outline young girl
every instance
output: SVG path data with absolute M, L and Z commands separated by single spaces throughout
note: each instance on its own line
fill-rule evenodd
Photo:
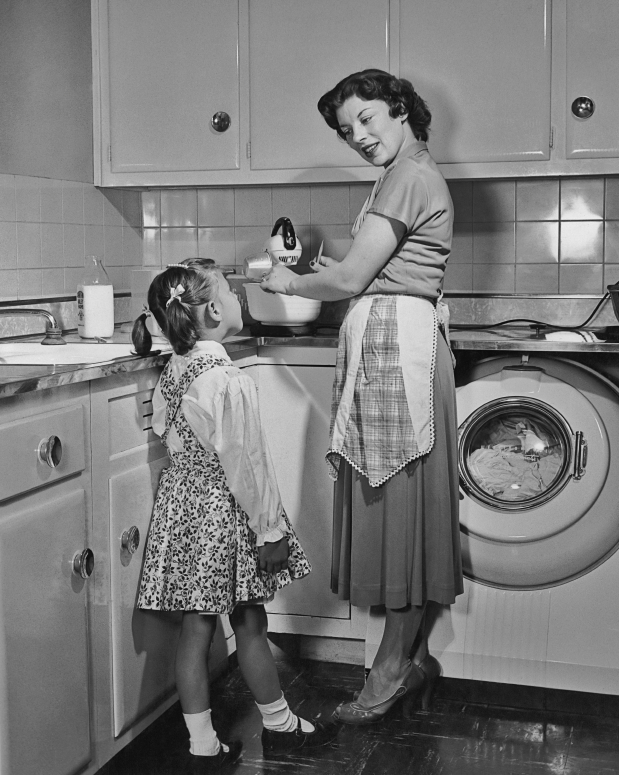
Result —
M 242 742 L 221 743 L 212 727 L 207 660 L 218 614 L 228 614 L 235 634 L 239 666 L 263 718 L 262 746 L 266 754 L 324 745 L 335 738 L 337 727 L 295 717 L 284 697 L 267 639 L 267 620 L 264 604 L 279 589 L 310 572 L 310 566 L 283 508 L 268 451 L 260 427 L 256 386 L 251 378 L 233 365 L 221 343 L 242 328 L 240 303 L 214 262 L 189 260 L 187 264 L 172 264 L 152 281 L 148 295 L 149 308 L 175 350 L 160 378 L 153 397 L 153 428 L 168 450 L 170 464 L 160 478 L 147 544 L 138 601 L 139 608 L 166 611 L 184 611 L 175 665 L 177 690 L 190 738 L 190 766 L 195 773 L 211 771 L 240 758 Z M 149 352 L 152 339 L 145 326 L 146 312 L 134 324 L 133 341 L 138 354 Z

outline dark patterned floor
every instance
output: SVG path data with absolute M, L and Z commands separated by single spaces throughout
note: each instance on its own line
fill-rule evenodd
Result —
M 237 668 L 215 682 L 213 689 L 213 722 L 222 739 L 243 739 L 244 753 L 238 764 L 224 771 L 241 775 L 528 775 L 609 775 L 619 772 L 619 699 L 612 697 L 475 682 L 440 679 L 429 713 L 419 711 L 406 718 L 399 707 L 378 725 L 362 728 L 342 726 L 335 747 L 273 761 L 264 760 L 260 742 L 261 718 Z M 304 716 L 327 715 L 363 683 L 363 668 L 344 664 L 310 662 L 288 657 L 278 650 L 278 663 L 283 687 L 292 708 Z M 188 738 L 178 703 L 101 770 L 99 775 L 174 775 L 186 772 Z

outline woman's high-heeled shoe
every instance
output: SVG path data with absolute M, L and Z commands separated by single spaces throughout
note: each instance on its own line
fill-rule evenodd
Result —
M 419 695 L 420 702 L 422 710 L 427 711 L 436 683 L 442 672 L 441 666 L 437 659 L 429 653 L 420 663 L 415 665 L 423 675 L 423 683 Z
M 339 704 L 334 713 L 334 718 L 344 723 L 354 725 L 366 725 L 379 722 L 396 703 L 407 695 L 416 695 L 423 687 L 425 680 L 425 674 L 418 665 L 411 663 L 410 667 L 400 685 L 389 698 L 372 706 L 365 706 L 356 701 Z

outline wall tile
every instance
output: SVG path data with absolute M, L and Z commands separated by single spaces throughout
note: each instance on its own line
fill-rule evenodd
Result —
M 444 291 L 454 291 L 469 292 L 473 290 L 473 264 L 469 263 L 459 263 L 451 264 L 449 261 L 445 275 L 444 286 Z
M 85 256 L 94 255 L 104 258 L 105 254 L 104 233 L 104 229 L 103 225 L 86 224 L 84 227 L 85 239 Z
M 77 287 L 82 278 L 83 272 L 83 268 L 71 268 L 65 267 L 64 274 L 64 281 L 65 293 L 75 295 L 77 291 Z
M 177 263 L 189 257 L 194 257 L 198 255 L 197 233 L 197 229 L 193 228 L 161 228 L 161 258 L 162 266 L 172 263 Z
M 612 285 L 619 282 L 619 267 L 615 264 L 604 265 L 604 271 L 603 290 L 607 290 L 606 289 L 608 285 Z M 0 271 L 0 275 L 2 274 Z
M 255 188 L 234 188 L 235 208 L 235 217 L 234 224 L 238 227 L 244 227 L 257 226 L 272 227 L 274 220 L 273 216 L 271 187 L 259 187 Z M 265 228 L 263 242 L 270 235 L 270 231 Z
M 550 293 L 554 294 L 558 293 L 559 287 L 559 268 L 558 264 L 537 264 L 528 263 L 516 265 L 516 274 L 515 285 L 516 293 Z
M 515 181 L 474 181 L 473 186 L 473 222 L 490 222 L 515 221 Z
M 106 269 L 110 280 L 116 292 L 124 290 L 129 290 L 130 286 L 124 282 L 124 274 L 123 267 L 113 266 Z
M 559 219 L 559 180 L 517 180 L 516 185 L 516 220 L 521 221 L 553 221 Z
M 296 230 L 300 224 L 310 224 L 310 186 L 274 186 L 272 189 L 272 201 L 273 219 L 274 223 L 279 217 L 288 217 Z
M 217 227 L 213 228 L 198 228 L 198 256 L 202 258 L 211 258 L 219 265 L 231 265 L 235 264 L 236 258 L 236 253 L 234 237 L 234 228 L 230 227 Z
M 448 184 L 454 208 L 454 223 L 470 223 L 473 219 L 473 183 L 470 181 L 449 181 Z
M 561 220 L 575 220 L 579 221 L 588 220 L 602 219 L 604 215 L 604 178 L 575 178 L 561 180 L 560 191 L 561 213 Z
M 605 201 L 605 218 L 610 220 L 615 219 L 619 219 L 619 177 L 612 178 L 606 178 Z
M 41 223 L 45 222 L 58 224 L 62 223 L 62 181 L 47 179 L 39 179 L 40 187 L 41 211 Z
M 64 268 L 42 268 L 42 293 L 45 295 L 60 295 L 64 294 Z
M 23 299 L 34 298 L 42 295 L 42 271 L 39 267 L 38 269 L 19 269 L 17 272 L 18 298 Z
M 104 207 L 105 195 L 93 186 L 84 186 L 84 223 L 89 224 L 102 226 L 104 223 Z
M 475 223 L 473 229 L 473 263 L 489 264 L 494 263 L 515 263 L 515 222 L 503 223 Z
M 104 247 L 104 265 L 107 267 L 123 265 L 123 230 L 122 226 L 109 226 L 107 225 L 103 227 Z
M 321 241 L 324 241 L 323 253 L 328 256 L 337 260 L 343 259 L 349 251 L 352 241 L 348 225 L 330 225 L 328 224 L 312 230 L 312 247 L 311 256 L 316 255 Z
M 561 223 L 560 236 L 560 259 L 562 263 L 568 262 L 579 263 L 601 263 L 603 259 L 603 224 L 599 221 L 571 221 Z
M 106 189 L 101 191 L 100 195 L 103 199 L 104 225 L 109 226 L 122 226 L 124 222 L 123 209 L 123 191 L 114 189 Z
M 265 233 L 265 227 L 248 226 L 242 227 L 237 226 L 234 230 L 235 236 L 235 262 L 237 266 L 242 264 L 244 258 L 253 255 L 262 251 L 264 243 L 269 236 L 270 232 Z
M 452 244 L 452 249 L 448 264 L 461 263 L 469 264 L 473 262 L 473 227 L 471 223 L 458 222 L 454 223 Z
M 157 190 L 142 192 L 142 219 L 144 228 L 160 227 L 161 223 L 161 192 Z
M 40 223 L 41 217 L 41 211 L 40 188 L 38 178 L 23 176 L 16 176 L 15 181 L 16 221 L 22 221 Z
M 310 206 L 311 210 L 310 221 L 312 225 L 325 224 L 349 224 L 350 220 L 349 193 L 349 185 L 336 185 L 334 186 L 315 186 L 311 187 Z
M 15 221 L 11 222 L 0 222 L 0 270 L 12 269 L 16 269 L 17 265 L 17 229 Z M 3 288 L 0 292 L 3 296 L 6 294 L 6 289 Z
M 515 264 L 498 264 L 473 264 L 473 290 L 478 292 L 515 293 Z
M 619 221 L 607 221 L 605 225 L 604 263 L 619 263 Z
M 142 234 L 141 229 L 127 225 L 122 228 L 122 240 L 123 266 L 136 267 L 142 264 Z
M 143 228 L 143 267 L 154 267 L 161 268 L 161 240 L 160 229 Z
M 550 263 L 557 263 L 559 259 L 559 222 L 516 222 L 516 262 L 537 264 Z
M 64 267 L 64 248 L 63 227 L 62 223 L 41 223 L 41 266 L 49 268 L 60 268 Z
M 63 223 L 68 224 L 84 224 L 84 201 L 83 184 L 69 181 L 63 181 L 62 195 L 63 199 Z
M 363 207 L 366 200 L 371 193 L 374 184 L 366 183 L 362 183 L 360 184 L 351 184 L 349 187 L 349 223 L 352 225 Z
M 23 223 L 17 222 L 17 263 L 18 269 L 41 268 L 41 227 L 40 223 Z
M 83 225 L 65 224 L 63 228 L 64 240 L 64 251 L 65 267 L 84 267 L 85 254 L 85 234 Z
M 559 293 L 566 294 L 601 293 L 603 289 L 603 264 L 567 264 L 560 267 L 559 284 Z
M 0 174 L 0 221 L 16 221 L 16 216 L 15 179 L 13 175 Z
M 187 189 L 185 190 L 161 190 L 161 227 L 197 227 L 197 192 L 193 189 Z
M 141 195 L 141 191 L 122 190 L 122 208 L 124 223 L 136 228 L 141 228 L 142 224 Z
M 235 211 L 234 192 L 233 188 L 223 188 L 221 189 L 201 189 L 197 191 L 198 222 L 198 226 L 213 227 L 230 227 L 234 226 Z
M 13 270 L 4 270 L 0 269 L 0 299 L 7 300 L 16 299 L 18 290 L 17 279 L 17 271 Z

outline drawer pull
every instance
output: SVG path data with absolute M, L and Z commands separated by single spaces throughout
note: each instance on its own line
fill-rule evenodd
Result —
M 38 456 L 40 461 L 55 469 L 60 463 L 62 458 L 62 444 L 60 439 L 57 436 L 53 435 L 48 438 L 41 440 L 38 450 Z
M 122 534 L 121 541 L 121 549 L 133 555 L 138 549 L 140 542 L 140 535 L 139 530 L 136 526 L 132 526 Z
M 81 578 L 86 579 L 92 575 L 94 568 L 94 554 L 91 549 L 87 548 L 80 552 L 78 552 L 73 559 L 73 573 Z

